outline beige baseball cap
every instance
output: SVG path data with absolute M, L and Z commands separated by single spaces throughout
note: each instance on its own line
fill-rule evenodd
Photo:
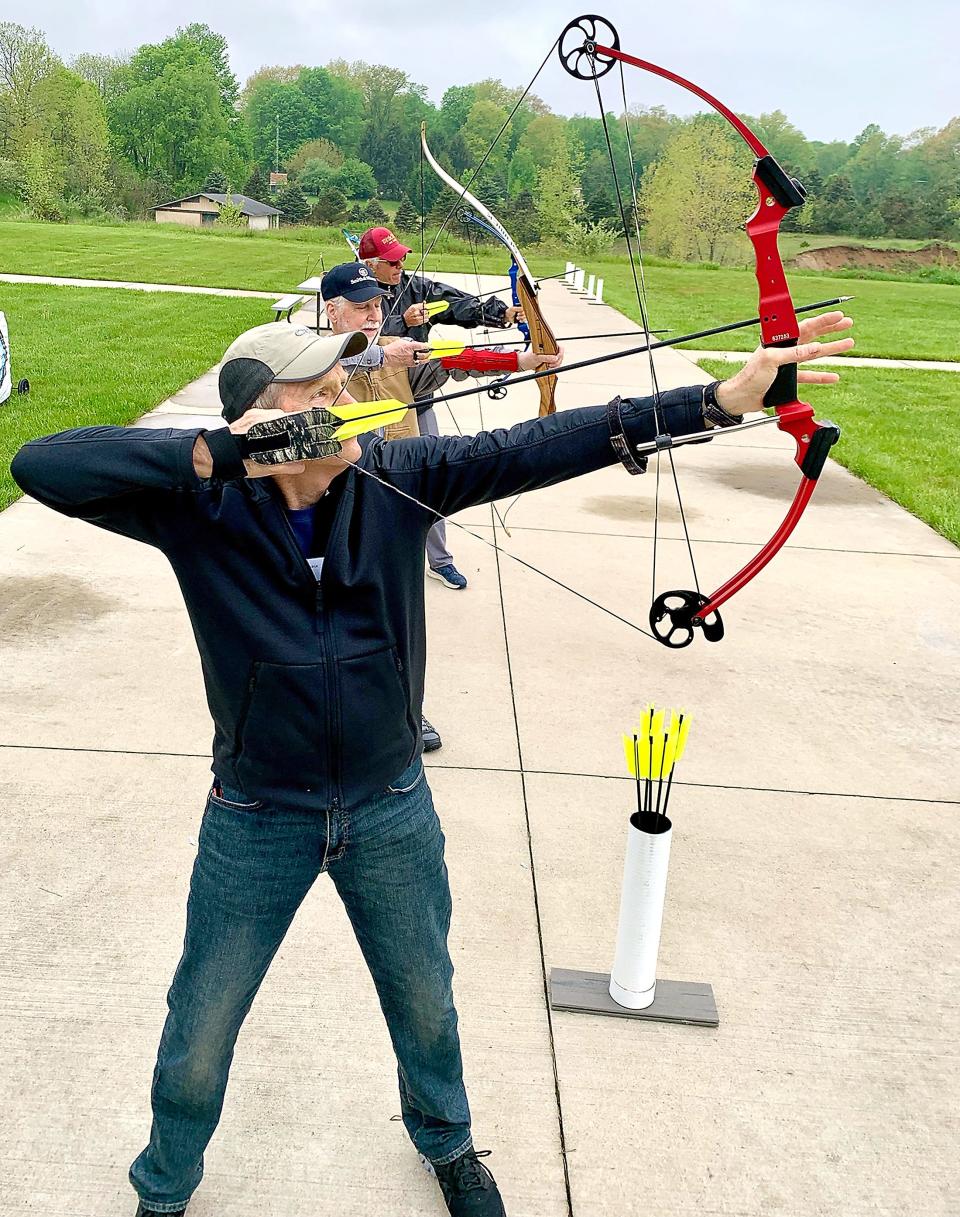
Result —
M 236 339 L 225 352 L 219 375 L 219 393 L 222 404 L 222 415 L 229 422 L 233 422 L 249 409 L 266 386 L 274 382 L 304 382 L 324 376 L 341 358 L 359 355 L 368 345 L 368 338 L 360 331 L 331 335 L 318 334 L 310 328 L 285 322 L 271 322 L 247 330 Z

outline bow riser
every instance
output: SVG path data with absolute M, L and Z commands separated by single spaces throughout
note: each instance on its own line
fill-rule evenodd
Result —
M 531 349 L 540 353 L 557 354 L 559 347 L 554 336 L 542 315 L 536 298 L 528 287 L 525 279 L 518 276 L 517 289 L 520 304 L 523 309 L 529 331 Z M 556 375 L 550 375 L 537 380 L 540 396 L 539 416 L 543 417 L 556 411 L 554 402 L 557 379 Z

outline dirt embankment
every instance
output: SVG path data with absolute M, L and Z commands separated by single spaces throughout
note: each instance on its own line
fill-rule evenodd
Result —
M 949 245 L 939 242 L 934 242 L 917 249 L 880 249 L 857 245 L 838 245 L 806 250 L 796 256 L 788 264 L 797 268 L 825 271 L 841 269 L 868 269 L 898 273 L 913 272 L 929 266 L 960 267 L 960 251 Z

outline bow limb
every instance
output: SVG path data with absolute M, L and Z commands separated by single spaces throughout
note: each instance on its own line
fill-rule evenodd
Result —
M 484 222 L 479 224 L 505 246 L 517 267 L 516 288 L 519 303 L 524 312 L 529 333 L 531 350 L 541 354 L 556 354 L 560 348 L 541 310 L 537 297 L 537 286 L 516 243 L 501 223 L 469 190 L 458 182 L 439 165 L 429 148 L 426 137 L 426 123 L 421 123 L 421 144 L 424 157 L 436 174 L 457 196 L 459 203 L 464 203 L 475 209 Z M 540 396 L 540 417 L 555 412 L 556 376 L 547 376 L 538 381 Z

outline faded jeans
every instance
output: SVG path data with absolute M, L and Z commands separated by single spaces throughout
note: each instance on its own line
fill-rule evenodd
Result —
M 386 792 L 348 812 L 308 813 L 264 809 L 228 787 L 207 799 L 190 886 L 183 954 L 167 996 L 168 1014 L 161 1038 L 151 1092 L 153 1120 L 149 1144 L 131 1165 L 129 1179 L 146 1207 L 162 1213 L 182 1209 L 202 1179 L 204 1151 L 219 1121 L 237 1034 L 297 910 L 319 873 L 328 870 L 347 912 L 375 985 L 397 1058 L 402 1118 L 416 1149 L 434 1164 L 449 1162 L 471 1146 L 470 1117 L 464 1085 L 447 940 L 451 911 L 443 835 L 420 758 Z

